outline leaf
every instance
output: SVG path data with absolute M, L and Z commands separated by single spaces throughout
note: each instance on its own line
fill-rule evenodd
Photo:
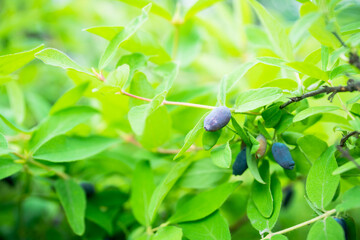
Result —
M 172 18 L 171 14 L 165 9 L 160 5 L 157 4 L 156 1 L 142 0 L 135 0 L 137 1 L 131 0 L 118 0 L 120 1 L 128 4 L 135 7 L 139 8 L 143 8 L 150 3 L 152 4 L 152 6 L 150 12 L 166 19 L 170 21 Z
M 309 234 L 308 232 L 307 240 L 319 240 L 317 239 L 326 240 L 345 240 L 344 232 L 340 224 L 337 223 L 333 218 L 329 217 L 324 220 L 321 220 L 314 223 L 310 229 Z
M 309 160 L 314 163 L 324 152 L 328 147 L 327 143 L 323 141 L 315 136 L 311 135 L 307 135 L 300 137 L 296 142 L 302 152 L 307 158 Z
M 302 73 L 311 77 L 325 81 L 327 81 L 329 77 L 328 77 L 327 73 L 323 71 L 314 65 L 306 62 L 289 62 L 291 63 L 286 63 L 286 65 Z
M 92 108 L 83 106 L 77 107 L 72 107 L 64 109 L 48 117 L 43 123 L 39 125 L 38 129 L 34 132 L 29 142 L 29 145 L 32 152 L 34 152 L 42 145 L 46 142 L 53 138 L 57 136 L 65 133 L 69 131 L 79 124 L 84 122 L 88 120 L 98 112 L 98 111 Z
M 162 202 L 168 193 L 177 181 L 183 174 L 190 164 L 191 160 L 187 158 L 184 159 L 175 164 L 166 176 L 164 180 L 157 186 L 152 195 L 149 206 L 149 212 L 150 220 L 151 224 L 154 220 L 155 216 Z
M 218 147 L 214 148 L 211 152 L 211 158 L 214 164 L 219 167 L 224 168 L 228 168 L 230 167 L 232 158 L 231 151 L 229 144 L 229 142 L 227 142 L 227 143 Z
M 332 173 L 337 167 L 337 163 L 334 155 L 335 147 L 331 146 L 314 162 L 308 174 L 306 184 L 306 192 L 309 199 L 318 209 L 324 210 L 325 208 L 332 199 L 335 193 L 339 183 L 340 177 L 337 175 L 332 175 Z
M 217 142 L 221 135 L 222 129 L 219 130 L 214 132 L 206 131 L 203 134 L 202 141 L 204 150 L 208 151 L 209 150 L 215 146 Z
M 171 223 L 177 223 L 196 220 L 207 216 L 212 213 L 220 207 L 226 200 L 233 191 L 239 186 L 239 182 L 234 182 L 232 183 L 226 183 L 212 189 L 202 192 L 183 201 L 179 201 L 174 214 L 170 218 L 168 221 Z
M 267 65 L 274 66 L 284 69 L 292 70 L 294 70 L 286 65 L 287 61 L 283 59 L 274 57 L 259 57 L 255 59 L 259 60 L 258 61 Z
M 331 173 L 334 175 L 342 174 L 343 173 L 357 168 L 357 165 L 354 164 L 354 162 L 350 161 L 342 165 L 333 171 L 335 172 Z M 359 166 L 360 164 L 360 158 L 358 158 L 354 160 Z
M 220 213 L 217 211 L 205 218 L 197 221 L 187 222 L 179 224 L 183 231 L 185 237 L 186 237 L 190 240 L 204 240 L 208 239 L 219 240 L 219 239 L 224 240 L 231 240 L 231 235 L 229 229 L 228 223 Z
M 203 10 L 220 1 L 224 1 L 222 0 L 198 0 L 195 4 L 191 6 L 191 7 L 186 13 L 184 19 L 187 20 L 191 18 L 197 14 L 199 12 Z
M 258 89 L 254 89 L 243 92 L 239 94 L 236 100 L 236 112 L 244 112 L 256 109 L 258 108 L 272 103 L 278 99 L 282 96 L 282 90 L 279 88 L 262 88 Z
M 247 214 L 251 224 L 254 228 L 260 231 L 264 231 L 269 232 L 275 225 L 277 221 L 280 212 L 282 201 L 282 191 L 280 182 L 276 174 L 274 173 L 271 177 L 271 192 L 273 197 L 274 205 L 274 209 L 272 214 L 270 218 L 266 218 L 261 215 L 254 204 L 252 198 L 249 199 L 247 207 Z
M 305 119 L 309 117 L 317 114 L 329 112 L 333 111 L 338 110 L 341 108 L 337 106 L 317 106 L 315 107 L 309 107 L 295 115 L 293 122 L 298 122 Z
M 20 126 L 19 126 L 15 123 L 11 121 L 6 118 L 1 114 L 0 113 L 0 118 L 4 123 L 6 125 L 11 129 L 17 132 L 28 133 L 30 133 L 34 130 L 32 129 L 26 129 Z
M 111 216 L 107 212 L 103 212 L 101 209 L 96 206 L 87 203 L 86 210 L 86 214 L 85 214 L 87 219 L 95 223 L 104 229 L 111 235 L 113 231 L 112 220 L 113 220 Z
M 151 240 L 165 240 L 169 239 L 176 240 L 182 240 L 182 236 L 183 234 L 181 228 L 180 228 L 173 226 L 165 226 L 167 227 L 163 227 L 158 230 L 155 235 L 152 236 Z
M 223 105 L 225 105 L 226 101 L 226 96 L 229 91 L 234 87 L 251 68 L 257 64 L 257 62 L 248 62 L 244 64 L 243 64 L 238 68 L 229 74 L 225 75 L 221 80 L 219 89 L 218 98 L 218 102 Z
M 336 206 L 336 211 L 339 212 L 344 212 L 352 209 L 359 208 L 360 208 L 360 186 L 355 186 L 347 191 L 343 194 L 341 203 Z
M 179 71 L 179 65 L 176 63 L 170 62 L 165 64 L 164 64 L 154 69 L 155 72 L 163 78 L 163 82 L 161 84 L 157 89 L 159 91 L 168 91 L 170 90 L 172 86 L 174 81 L 178 75 Z
M 229 169 L 226 169 L 215 166 L 212 162 L 210 158 L 207 158 L 196 161 L 185 171 L 178 183 L 181 187 L 188 188 L 202 189 L 211 188 L 216 186 L 226 181 L 230 176 L 233 170 Z
M 14 81 L 12 81 L 6 84 L 6 86 L 7 94 L 9 98 L 10 104 L 15 120 L 18 124 L 22 124 L 25 118 L 26 110 L 24 95 L 18 83 Z
M 130 201 L 132 208 L 133 213 L 138 222 L 145 226 L 150 226 L 149 208 L 149 204 L 151 199 L 152 194 L 155 188 L 155 185 L 153 180 L 153 176 L 151 168 L 149 161 L 139 161 L 136 165 L 133 175 L 132 179 L 131 190 L 131 196 Z
M 103 151 L 119 141 L 116 139 L 108 138 L 99 136 L 81 137 L 69 137 L 63 135 L 53 138 L 41 146 L 38 150 L 34 152 L 33 157 L 37 159 L 46 160 L 52 162 L 66 162 L 80 160 L 85 159 Z
M 244 130 L 238 123 L 234 117 L 231 117 L 231 120 L 234 127 L 238 135 L 241 137 L 242 141 L 244 141 L 245 144 L 250 147 L 251 146 L 251 142 L 249 137 L 247 133 Z
M 44 45 L 43 44 L 31 50 L 18 53 L 11 54 L 0 56 L 0 75 L 7 75 L 17 70 L 25 65 L 29 62 L 34 59 L 34 54 L 41 50 L 42 49 Z
M 50 111 L 50 113 L 51 115 L 58 111 L 68 107 L 70 107 L 76 104 L 76 103 L 83 95 L 87 89 L 89 85 L 89 82 L 85 82 L 76 86 L 68 91 L 59 98 L 52 107 Z
M 123 64 L 115 69 L 114 71 L 110 72 L 106 79 L 105 84 L 115 88 L 115 91 L 123 88 L 127 81 L 130 73 L 130 70 L 129 65 L 125 64 Z
M 86 201 L 85 194 L 83 190 L 74 180 L 70 179 L 64 180 L 60 179 L 55 182 L 55 188 L 61 204 L 65 210 L 65 214 L 70 225 L 75 234 L 79 235 L 83 235 L 85 230 L 85 217 Z
M 267 161 L 263 161 L 263 164 L 259 167 L 259 171 L 263 180 L 264 180 L 265 184 L 262 184 L 257 181 L 254 181 L 252 185 L 251 191 L 252 197 L 253 202 L 257 209 L 261 214 L 263 216 L 266 218 L 270 218 L 270 217 L 273 212 L 273 199 L 270 187 L 270 181 L 269 162 Z
M 279 122 L 281 118 L 282 114 L 282 112 L 280 108 L 280 104 L 275 104 L 268 107 L 268 108 L 261 113 L 262 117 L 263 118 L 265 122 L 265 126 L 268 128 L 272 128 L 276 126 Z
M 86 73 L 92 75 L 90 71 L 83 67 L 79 65 L 73 60 L 64 53 L 56 49 L 52 48 L 47 48 L 35 54 L 35 57 L 41 60 L 46 64 L 54 66 L 63 68 L 64 69 L 73 69 L 77 71 Z
M 3 179 L 12 175 L 18 172 L 22 169 L 22 165 L 20 164 L 15 163 L 12 159 L 6 159 L 2 158 L 1 160 L 0 158 L 0 179 Z
M 250 147 L 247 147 L 246 150 L 246 159 L 248 167 L 249 168 L 251 173 L 256 180 L 260 183 L 265 184 L 265 183 L 262 178 L 259 172 L 258 167 L 258 163 L 256 158 L 251 154 L 251 150 Z
M 184 142 L 184 144 L 180 150 L 176 155 L 174 158 L 174 160 L 182 156 L 192 145 L 200 134 L 200 133 L 204 131 L 203 126 L 204 122 L 203 124 L 205 118 L 208 113 L 204 115 L 203 115 L 195 126 L 186 136 Z
M 142 10 L 142 14 L 139 16 L 133 19 L 124 29 L 113 37 L 102 56 L 101 57 L 99 64 L 99 69 L 102 69 L 108 65 L 114 55 L 116 51 L 121 45 L 122 43 L 128 39 L 142 26 L 144 22 L 146 22 L 148 18 L 148 14 L 151 8 L 152 4 L 150 2 L 149 4 L 145 6 Z
M 261 4 L 254 0 L 247 0 L 252 6 L 260 19 L 262 24 L 265 28 L 268 36 L 271 42 L 277 53 L 283 57 L 288 60 L 292 60 L 293 58 L 292 46 L 284 28 L 274 17 L 270 15 L 267 11 Z
M 294 47 L 297 47 L 303 40 L 308 32 L 308 30 L 315 21 L 321 16 L 319 13 L 313 12 L 314 13 L 305 14 L 307 15 L 301 17 L 293 26 L 289 34 L 290 41 L 291 41 Z

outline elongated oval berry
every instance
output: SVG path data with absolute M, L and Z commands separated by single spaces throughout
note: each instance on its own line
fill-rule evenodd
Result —
M 246 159 L 246 148 L 243 148 L 239 154 L 237 156 L 235 161 L 233 165 L 233 175 L 242 175 L 244 172 L 248 167 Z
M 80 185 L 83 189 L 86 195 L 86 198 L 90 198 L 95 195 L 95 188 L 93 184 L 87 182 L 83 182 L 81 183 L 80 184 Z
M 272 153 L 275 160 L 281 167 L 292 170 L 294 168 L 295 164 L 295 163 L 292 158 L 292 157 L 288 148 L 285 144 L 277 142 L 273 144 L 272 149 Z
M 260 144 L 258 149 L 255 154 L 257 158 L 259 158 L 263 157 L 266 151 L 267 145 L 266 139 L 263 135 L 259 134 L 256 139 L 259 143 Z
M 216 131 L 222 128 L 227 125 L 231 118 L 231 114 L 230 109 L 224 106 L 220 106 L 212 110 L 209 115 L 208 114 L 204 120 L 204 127 L 206 131 L 212 131 L 210 132 Z
M 333 218 L 336 222 L 340 224 L 344 231 L 345 237 L 346 240 L 348 239 L 348 230 L 347 226 L 346 221 L 342 218 L 333 217 Z

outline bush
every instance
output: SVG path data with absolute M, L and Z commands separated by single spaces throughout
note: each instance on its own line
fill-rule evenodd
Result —
M 2 51 L 0 58 L 0 205 L 0 239 L 191 239 L 306 239 L 358 239 L 360 219 L 360 153 L 359 149 L 360 119 L 360 61 L 359 56 L 360 34 L 360 1 L 321 0 L 241 1 L 198 0 L 184 1 L 165 0 L 153 1 L 124 0 L 88 1 L 5 0 L 0 3 L 0 44 Z

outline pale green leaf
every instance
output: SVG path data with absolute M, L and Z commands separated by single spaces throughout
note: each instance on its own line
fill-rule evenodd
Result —
M 309 107 L 295 115 L 293 122 L 297 122 L 305 119 L 311 116 L 318 114 L 325 113 L 333 111 L 338 110 L 341 108 L 337 106 L 317 106 L 315 107 Z
M 226 144 L 219 146 L 215 148 L 211 151 L 211 158 L 214 164 L 219 167 L 224 168 L 228 168 L 230 167 L 232 158 L 231 151 L 229 144 L 229 142 L 226 143 Z
M 330 217 L 323 220 L 320 220 L 314 223 L 310 229 L 310 230 L 306 239 L 309 240 L 320 240 L 318 239 L 325 240 L 345 240 L 345 237 L 344 232 L 340 224 L 336 222 L 333 218 Z
M 303 41 L 306 36 L 306 33 L 308 33 L 308 30 L 312 25 L 320 16 L 320 14 L 318 13 L 313 12 L 299 18 L 294 25 L 293 25 L 289 34 L 290 41 L 292 42 L 293 46 L 297 47 Z
M 353 169 L 355 169 L 359 166 L 357 166 L 358 165 L 360 166 L 360 158 L 358 158 L 354 160 L 354 162 L 353 161 L 350 161 L 342 165 L 341 166 L 334 170 L 333 175 L 336 175 L 344 173 Z M 355 165 L 355 163 L 356 161 L 357 165 Z
M 23 52 L 6 55 L 0 56 L 0 75 L 7 75 L 17 70 L 22 67 L 29 62 L 34 59 L 34 55 L 38 52 L 43 48 L 43 44 L 31 50 Z
M 205 9 L 218 2 L 222 1 L 224 0 L 199 0 L 186 12 L 185 16 L 185 20 L 187 20 L 191 18 L 197 14 L 199 12 Z
M 139 8 L 143 8 L 150 3 L 152 4 L 152 6 L 150 12 L 166 19 L 170 21 L 172 18 L 172 17 L 168 10 L 164 8 L 160 5 L 155 2 L 157 1 L 143 0 L 118 0 L 120 1 L 128 4 L 135 7 Z
M 336 206 L 336 210 L 339 212 L 342 212 L 357 208 L 360 208 L 360 186 L 356 186 L 347 191 L 343 194 L 341 203 Z
M 66 162 L 80 160 L 85 159 L 96 154 L 101 152 L 106 149 L 118 142 L 118 140 L 104 137 L 97 136 L 85 137 L 69 137 L 63 135 L 53 138 L 41 146 L 33 155 L 34 158 L 54 162 Z
M 121 45 L 122 43 L 128 39 L 146 22 L 148 18 L 148 14 L 151 8 L 151 3 L 147 5 L 142 9 L 142 14 L 139 16 L 133 19 L 124 29 L 113 37 L 102 56 L 101 57 L 99 64 L 99 68 L 102 69 L 108 65 L 114 55 L 116 51 Z
M 15 163 L 12 159 L 8 159 L 2 158 L 0 160 L 0 179 L 2 179 L 10 176 L 18 172 L 22 169 L 22 165 L 20 164 Z M 1 152 L 1 148 L 0 150 Z
M 286 63 L 286 65 L 302 73 L 311 77 L 325 81 L 329 80 L 328 79 L 328 76 L 326 72 L 323 71 L 314 65 L 306 62 L 289 62 L 291 63 Z
M 17 82 L 13 81 L 12 81 L 6 84 L 6 86 L 7 94 L 9 98 L 10 104 L 15 120 L 18 124 L 22 124 L 25 118 L 26 110 L 24 95 L 22 90 Z
M 167 239 L 176 240 L 182 240 L 183 232 L 182 234 L 182 229 L 174 226 L 167 226 L 159 229 L 156 233 L 156 234 L 151 237 L 151 240 L 169 240 Z

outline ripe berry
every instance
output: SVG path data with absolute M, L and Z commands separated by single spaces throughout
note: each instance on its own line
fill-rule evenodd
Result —
M 346 240 L 348 239 L 348 228 L 345 220 L 342 218 L 333 217 L 334 220 L 340 224 L 344 231 L 345 237 Z
M 231 114 L 230 109 L 224 106 L 220 106 L 212 110 L 209 115 L 208 114 L 204 120 L 204 127 L 206 131 L 212 131 L 210 132 L 216 131 L 222 128 L 227 125 L 230 120 L 231 116 Z
M 82 182 L 80 185 L 83 189 L 86 195 L 86 198 L 91 198 L 95 193 L 95 188 L 93 184 L 86 182 Z
M 246 160 L 246 148 L 243 148 L 239 154 L 237 156 L 235 161 L 233 165 L 233 175 L 242 175 L 247 168 L 248 168 Z
M 286 169 L 292 170 L 294 168 L 295 164 L 295 163 L 292 158 L 292 157 L 288 148 L 285 144 L 277 142 L 273 144 L 272 149 L 272 153 L 275 160 L 280 166 Z

